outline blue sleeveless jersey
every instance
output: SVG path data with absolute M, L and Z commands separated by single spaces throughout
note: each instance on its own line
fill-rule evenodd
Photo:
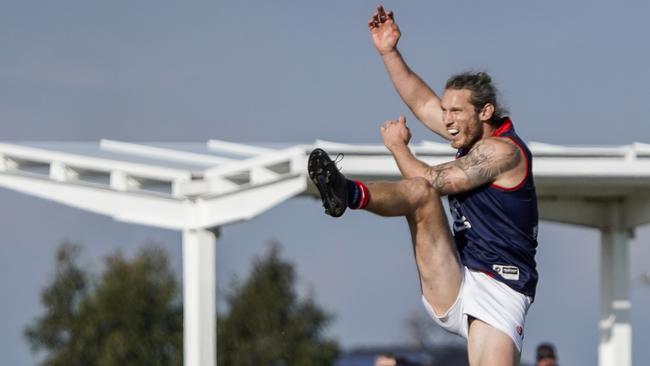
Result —
M 536 194 L 532 173 L 532 155 L 524 143 L 516 134 L 509 118 L 506 118 L 493 135 L 510 139 L 521 148 L 527 163 L 527 175 L 519 185 L 513 188 L 505 188 L 492 184 L 487 184 L 463 193 L 449 196 L 449 207 L 454 221 L 453 226 L 454 236 L 461 262 L 470 269 L 484 272 L 519 292 L 534 298 L 538 277 L 535 259 L 537 245 L 538 213 Z M 468 152 L 461 149 L 457 152 L 457 157 L 463 156 Z

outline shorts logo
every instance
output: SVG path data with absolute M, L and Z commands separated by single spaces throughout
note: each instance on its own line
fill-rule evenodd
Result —
M 498 274 L 503 278 L 509 280 L 519 280 L 519 268 L 514 266 L 500 265 L 496 265 L 496 264 L 491 268 Z
M 518 325 L 516 328 L 516 330 L 517 334 L 521 337 L 523 337 L 523 327 Z

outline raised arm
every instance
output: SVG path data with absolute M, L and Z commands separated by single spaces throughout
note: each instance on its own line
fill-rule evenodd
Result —
M 384 143 L 393 155 L 403 177 L 408 178 L 422 177 L 427 179 L 434 188 L 442 195 L 447 195 L 465 192 L 488 183 L 496 183 L 505 187 L 513 187 L 523 180 L 526 174 L 526 165 L 519 147 L 509 140 L 501 138 L 486 138 L 478 141 L 466 155 L 453 161 L 434 166 L 430 166 L 416 158 L 407 146 L 411 136 L 403 116 L 397 120 L 386 122 L 380 129 Z
M 451 138 L 442 121 L 442 112 L 440 106 L 440 99 L 430 87 L 415 73 L 409 68 L 397 48 L 397 44 L 401 35 L 400 29 L 394 20 L 394 15 L 392 11 L 387 11 L 380 5 L 367 24 L 374 44 L 381 56 L 393 85 L 404 102 L 421 122 L 430 129 L 447 140 Z

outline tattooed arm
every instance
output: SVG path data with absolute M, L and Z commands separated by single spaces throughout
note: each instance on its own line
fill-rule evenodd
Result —
M 413 155 L 408 146 L 411 136 L 404 117 L 400 116 L 397 120 L 386 121 L 380 129 L 384 144 L 391 152 L 404 178 L 425 177 L 441 195 L 445 195 L 468 191 L 484 184 L 497 181 L 500 185 L 513 186 L 520 182 L 526 175 L 526 166 L 523 162 L 521 149 L 511 140 L 495 137 L 486 138 L 477 142 L 465 156 L 450 162 L 435 166 L 430 166 L 419 160 Z
M 522 164 L 522 153 L 518 146 L 511 141 L 500 138 L 488 138 L 477 142 L 468 154 L 456 160 L 435 166 L 429 166 L 415 157 L 406 146 L 399 146 L 391 150 L 402 174 L 405 178 L 422 177 L 426 178 L 441 195 L 453 194 L 468 191 L 487 183 L 491 183 L 504 176 L 510 180 L 518 182 L 525 176 L 525 164 Z
M 453 194 L 467 191 L 488 183 L 493 183 L 502 176 L 508 174 L 521 177 L 525 176 L 525 164 L 521 164 L 522 160 L 522 153 L 519 147 L 511 141 L 498 138 L 489 138 L 480 141 L 464 156 L 454 161 L 435 166 L 427 167 L 425 177 L 441 195 Z M 515 179 L 518 183 L 521 179 Z

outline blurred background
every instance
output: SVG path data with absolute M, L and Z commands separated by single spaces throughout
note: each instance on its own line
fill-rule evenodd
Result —
M 206 141 L 211 138 L 241 142 L 309 143 L 319 139 L 350 143 L 380 143 L 378 127 L 383 121 L 405 114 L 416 142 L 439 139 L 416 122 L 394 92 L 369 37 L 366 24 L 377 3 L 366 1 L 330 1 L 326 2 L 258 1 L 177 3 L 172 1 L 46 2 L 0 0 L 0 141 L 95 141 L 105 138 L 127 141 Z M 552 1 L 541 2 L 497 1 L 478 3 L 472 1 L 385 3 L 394 12 L 403 34 L 399 47 L 410 66 L 438 92 L 450 74 L 467 70 L 487 70 L 498 84 L 519 133 L 525 140 L 568 145 L 624 145 L 635 141 L 650 142 L 646 105 L 650 80 L 650 51 L 645 46 L 650 29 L 648 2 Z M 280 242 L 282 257 L 296 269 L 295 290 L 300 297 L 310 297 L 333 318 L 324 328 L 326 338 L 335 340 L 342 350 L 414 344 L 412 319 L 422 314 L 418 285 L 406 224 L 401 219 L 383 219 L 357 212 L 337 221 L 324 216 L 319 201 L 304 198 L 287 201 L 251 221 L 225 227 L 217 243 L 217 280 L 220 311 L 228 312 L 227 297 L 235 277 L 243 282 L 254 268 L 254 258 L 266 255 L 271 242 Z M 169 259 L 169 269 L 180 281 L 181 265 L 180 233 L 127 224 L 1 189 L 3 231 L 0 253 L 1 316 L 0 345 L 4 365 L 32 365 L 43 355 L 33 354 L 23 331 L 46 311 L 40 303 L 41 292 L 56 278 L 55 255 L 62 242 L 81 243 L 80 263 L 98 272 L 109 268 L 103 258 L 121 251 L 125 258 L 135 258 L 145 245 L 155 241 Z M 546 340 L 556 344 L 561 364 L 594 365 L 597 359 L 599 300 L 599 237 L 597 231 L 544 222 L 540 227 L 538 263 L 541 278 L 537 298 L 529 312 L 522 360 L 533 362 L 536 344 Z M 634 364 L 641 364 L 650 357 L 650 351 L 645 345 L 650 334 L 650 289 L 647 285 L 650 231 L 639 229 L 631 245 L 630 293 Z M 441 334 L 440 342 L 458 342 Z

